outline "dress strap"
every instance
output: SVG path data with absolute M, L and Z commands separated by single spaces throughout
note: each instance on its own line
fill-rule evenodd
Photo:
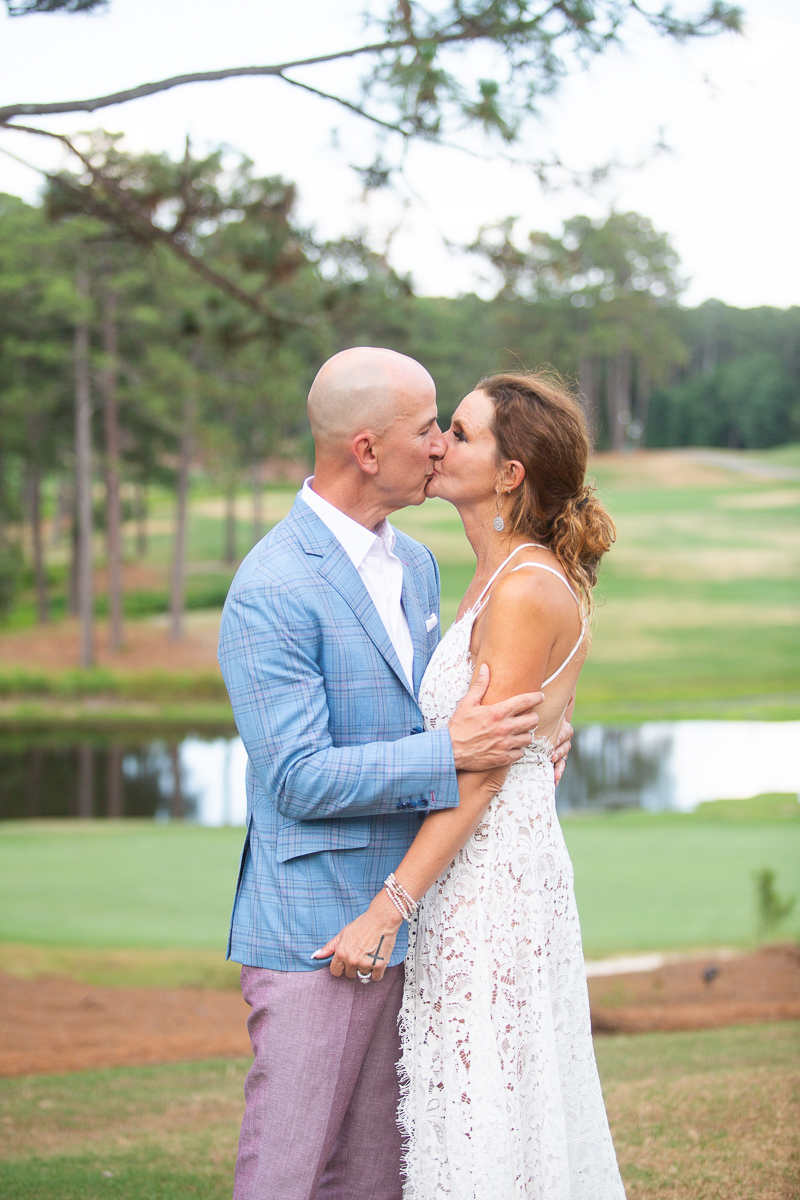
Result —
M 512 552 L 500 565 L 493 574 L 487 583 L 473 606 L 473 612 L 477 615 L 481 605 L 490 588 L 499 575 L 518 552 L 526 548 L 547 548 L 535 543 L 524 543 L 515 548 Z
M 546 564 L 535 562 L 526 562 L 512 569 L 511 574 L 521 569 L 528 568 L 533 568 L 545 570 L 552 574 L 562 582 L 570 592 L 573 597 L 580 606 L 580 600 L 564 575 L 552 567 Z
M 550 572 L 564 584 L 580 607 L 580 599 L 563 574 L 546 564 L 534 562 L 526 562 L 513 569 L 511 573 L 527 567 L 540 569 Z M 576 654 L 584 639 L 586 632 L 586 620 L 584 616 L 582 623 L 579 639 L 568 656 L 557 670 L 542 683 L 542 690 L 561 674 Z

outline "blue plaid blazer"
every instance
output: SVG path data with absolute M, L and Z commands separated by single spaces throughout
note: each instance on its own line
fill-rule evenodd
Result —
M 457 806 L 459 793 L 448 731 L 425 732 L 416 697 L 421 679 L 439 637 L 439 577 L 435 560 L 428 549 L 397 531 L 395 552 L 403 564 L 403 603 L 414 645 L 414 688 L 408 684 L 387 633 L 359 575 L 340 543 L 299 496 L 292 510 L 245 558 L 233 582 L 222 614 L 219 659 L 238 728 L 247 752 L 247 827 L 231 921 L 227 956 L 244 964 L 287 971 L 328 967 L 310 955 L 364 910 L 406 852 L 419 827 L 420 811 Z M 389 965 L 403 960 L 407 949 L 404 924 Z M 428 631 L 425 624 L 433 613 L 438 619 Z

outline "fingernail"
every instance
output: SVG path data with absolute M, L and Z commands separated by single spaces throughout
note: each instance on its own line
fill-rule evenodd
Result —
M 482 663 L 479 670 L 479 676 L 485 676 L 488 672 L 488 666 L 486 663 Z

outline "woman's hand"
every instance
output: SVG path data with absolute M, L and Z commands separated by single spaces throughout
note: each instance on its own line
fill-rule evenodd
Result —
M 384 889 L 373 899 L 366 912 L 341 930 L 335 937 L 313 955 L 316 960 L 333 956 L 330 966 L 331 973 L 338 977 L 344 973 L 350 979 L 356 978 L 356 971 L 371 972 L 373 981 L 380 981 L 391 957 L 402 918 Z

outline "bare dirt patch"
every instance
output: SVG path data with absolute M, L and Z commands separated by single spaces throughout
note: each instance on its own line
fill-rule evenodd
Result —
M 0 974 L 0 1077 L 48 1073 L 57 1073 L 113 1066 L 148 1065 L 216 1057 L 236 1057 L 251 1053 L 245 1024 L 249 1009 L 238 992 L 201 989 L 108 988 L 88 986 L 66 978 L 52 977 L 30 981 Z
M 101 987 L 53 976 L 35 979 L 0 974 L 0 1076 L 8 1077 L 126 1065 L 144 1065 L 247 1055 L 250 1051 L 246 1027 L 248 1009 L 238 992 L 197 988 Z M 733 959 L 713 957 L 666 965 L 655 971 L 589 980 L 594 1030 L 599 1033 L 627 1033 L 702 1029 L 728 1025 L 800 1019 L 800 947 L 781 946 Z M 719 973 L 708 982 L 702 974 L 715 967 Z
M 772 1021 L 800 1020 L 800 946 L 786 945 L 765 948 L 755 954 L 734 958 L 715 957 L 712 952 L 707 958 L 668 964 L 654 971 L 589 979 L 593 1030 L 597 1033 L 627 1033 L 705 1029 L 735 1024 L 748 1024 Z

